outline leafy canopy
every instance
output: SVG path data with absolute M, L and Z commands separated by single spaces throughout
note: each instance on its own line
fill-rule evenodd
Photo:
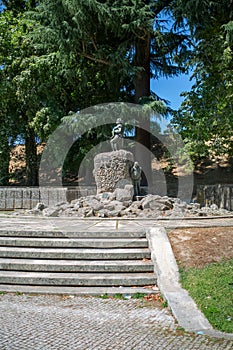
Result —
M 175 116 L 173 120 L 187 142 L 187 146 L 195 159 L 201 156 L 208 156 L 214 153 L 219 155 L 226 153 L 232 156 L 233 101 L 232 103 L 233 89 L 233 51 L 233 12 L 232 1 L 226 0 L 220 2 L 216 1 L 176 1 L 177 7 L 174 12 L 177 17 L 177 23 L 180 25 L 189 25 L 192 35 L 193 41 L 193 51 L 187 67 L 193 67 L 193 74 L 192 78 L 195 82 L 190 92 L 184 94 L 185 99 L 180 110 Z

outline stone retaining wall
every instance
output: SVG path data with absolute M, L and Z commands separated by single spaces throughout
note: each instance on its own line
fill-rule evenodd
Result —
M 213 204 L 216 204 L 219 208 L 224 209 L 226 209 L 232 211 L 233 209 L 233 184 L 228 184 L 220 185 L 222 184 L 218 184 L 216 185 L 206 185 L 198 186 L 197 191 L 197 200 L 201 205 L 202 206 L 209 206 Z
M 38 202 L 42 202 L 46 205 L 50 206 L 60 202 L 66 201 L 70 201 L 79 197 L 94 194 L 96 193 L 96 187 L 86 187 L 85 188 L 79 187 L 71 188 L 73 187 L 53 188 L 23 187 L 0 187 L 0 210 L 28 209 L 32 209 Z

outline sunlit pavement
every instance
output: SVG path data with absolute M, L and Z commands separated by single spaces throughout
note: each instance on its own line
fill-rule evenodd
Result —
M 33 296 L 27 295 L 20 295 L 6 294 L 0 296 L 0 350 L 11 350 L 79 350 L 86 350 L 135 349 L 145 350 L 149 349 L 173 349 L 177 350 L 188 349 L 209 349 L 213 350 L 232 349 L 233 342 L 229 340 L 221 340 L 211 339 L 203 335 L 196 335 L 183 332 L 178 327 L 169 311 L 165 308 L 158 308 L 152 305 L 146 305 L 140 300 L 128 300 L 106 299 L 94 297 L 88 297 L 37 295 Z

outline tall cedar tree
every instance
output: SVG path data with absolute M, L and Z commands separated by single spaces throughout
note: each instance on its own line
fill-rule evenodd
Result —
M 76 72 L 70 64 L 65 70 L 73 73 L 66 80 L 63 78 L 57 56 L 59 56 L 56 51 L 50 54 L 44 49 L 33 44 L 31 36 L 32 27 L 35 28 L 37 24 L 36 21 L 32 21 L 28 14 L 27 10 L 34 10 L 34 1 L 5 1 L 6 6 L 0 16 L 0 39 L 1 43 L 0 54 L 1 77 L 0 86 L 1 84 L 0 94 L 1 100 L 0 117 L 4 126 L 0 134 L 1 139 L 0 154 L 0 159 L 4 154 L 4 162 L 0 161 L 0 184 L 8 184 L 9 172 L 9 155 L 10 149 L 9 140 L 13 144 L 18 135 L 24 140 L 26 151 L 26 177 L 27 185 L 34 186 L 38 184 L 38 173 L 37 140 L 46 141 L 50 133 L 57 127 L 60 122 L 61 118 L 65 115 L 77 105 L 77 95 L 79 102 L 84 99 L 77 93 L 73 94 L 78 85 L 78 81 Z
M 60 51 L 67 54 L 68 60 L 76 58 L 77 62 L 81 60 L 86 60 L 95 64 L 96 73 L 101 71 L 101 79 L 106 83 L 110 90 L 115 87 L 114 101 L 120 101 L 120 91 L 128 90 L 129 81 L 133 81 L 134 86 L 131 100 L 129 96 L 125 102 L 131 102 L 140 103 L 142 97 L 151 96 L 150 79 L 161 76 L 172 76 L 177 75 L 182 71 L 179 65 L 181 54 L 186 51 L 185 35 L 170 31 L 164 31 L 164 20 L 158 19 L 162 12 L 168 11 L 173 0 L 98 0 L 60 0 L 56 1 L 40 0 L 37 9 L 37 19 L 39 18 L 42 25 L 38 36 L 44 41 L 44 45 L 52 45 L 55 41 L 59 46 Z M 136 140 L 150 150 L 150 120 L 149 116 L 139 122 L 136 133 Z M 136 154 L 137 159 L 144 169 L 150 168 L 151 161 L 149 152 L 145 154 Z
M 38 181 L 37 150 L 36 136 L 34 131 L 32 127 L 30 127 L 28 118 L 26 110 L 20 107 L 16 103 L 14 112 L 11 111 L 11 115 L 18 112 L 25 121 L 27 121 L 25 131 L 23 136 L 25 140 L 26 160 L 26 180 L 28 186 L 33 186 L 38 185 Z M 6 0 L 2 2 L 4 6 L 4 12 L 9 11 L 14 14 L 15 22 L 15 28 L 12 32 L 12 42 L 20 41 L 19 34 L 17 38 L 17 29 L 22 30 L 21 26 L 17 26 L 17 22 L 20 17 L 16 17 L 25 11 L 30 9 L 34 9 L 36 4 L 34 0 L 26 1 L 28 0 Z M 13 80 L 13 68 L 11 72 L 9 61 L 6 65 L 4 61 L 3 66 L 3 71 L 6 70 L 12 75 L 10 80 Z M 13 61 L 16 56 L 16 51 L 9 55 Z M 14 31 L 16 34 L 17 39 L 13 39 Z M 20 44 L 17 48 L 20 52 Z M 25 55 L 27 49 L 25 46 Z M 23 36 L 23 31 L 20 35 Z M 9 107 L 7 112 L 9 114 Z M 11 20 L 14 22 L 14 19 Z M 19 58 L 22 59 L 23 57 Z M 7 62 L 7 56 L 6 59 Z M 6 117 L 9 118 L 9 116 Z

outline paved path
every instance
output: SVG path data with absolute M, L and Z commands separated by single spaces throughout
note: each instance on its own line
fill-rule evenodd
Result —
M 64 297 L 53 295 L 38 295 L 34 296 L 5 294 L 0 296 L 0 350 L 99 350 L 129 350 L 133 349 L 148 350 L 184 350 L 193 349 L 202 350 L 209 349 L 214 350 L 233 349 L 233 341 L 229 339 L 211 339 L 204 335 L 184 333 L 177 330 L 177 323 L 167 309 L 160 309 L 154 306 L 145 306 L 142 301 L 126 300 L 104 299 L 89 297 Z M 73 218 L 47 218 L 12 216 L 4 216 L 0 215 L 0 230 L 41 230 L 60 230 L 69 236 L 69 232 L 75 231 L 120 230 L 118 231 L 140 230 L 151 227 L 164 227 L 168 228 L 183 227 L 233 226 L 233 218 L 197 219 L 181 220 L 84 220 Z
M 185 227 L 199 227 L 222 226 L 233 226 L 233 216 L 208 218 L 204 217 L 167 219 L 162 220 L 150 219 L 101 219 L 81 219 L 73 217 L 58 217 L 54 218 L 50 217 L 45 217 L 4 215 L 0 213 L 0 229 L 13 230 L 61 230 L 65 232 L 74 231 L 95 230 L 104 230 L 102 229 L 113 230 L 117 229 L 126 231 L 134 229 L 139 230 L 144 228 L 155 227 L 164 227 L 168 228 Z
M 156 307 L 144 304 L 142 300 L 125 300 L 105 299 L 90 297 L 76 297 L 15 295 L 8 294 L 0 296 L 0 350 L 107 350 L 184 350 L 188 349 L 207 350 L 230 350 L 233 346 L 233 341 L 227 340 L 211 339 L 202 335 L 196 335 L 180 332 L 173 318 L 167 309 L 160 309 Z

